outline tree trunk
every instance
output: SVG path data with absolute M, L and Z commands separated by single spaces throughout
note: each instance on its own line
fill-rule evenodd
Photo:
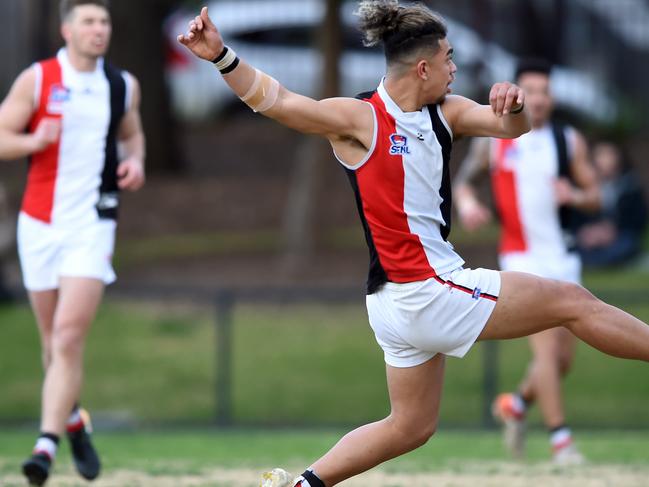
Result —
M 109 59 L 116 65 L 131 72 L 139 80 L 142 90 L 141 114 L 147 141 L 147 169 L 148 173 L 175 172 L 183 167 L 179 154 L 174 123 L 171 113 L 168 89 L 165 80 L 164 66 L 165 62 L 166 46 L 161 26 L 166 16 L 178 2 L 171 0 L 112 0 L 111 7 L 114 28 Z
M 318 208 L 327 204 L 318 205 L 324 192 L 323 183 L 326 179 L 327 165 L 332 166 L 331 161 L 332 157 L 329 144 L 312 136 L 304 139 L 297 151 L 293 174 L 284 215 L 284 238 L 286 254 L 284 272 L 292 273 L 301 267 L 312 254 L 316 246 L 318 233 Z M 321 89 L 322 98 L 334 97 L 339 93 L 340 77 L 338 65 L 342 50 L 342 35 L 340 17 L 340 0 L 327 0 L 327 12 L 319 33 L 320 48 L 323 58 L 321 78 L 323 82 Z

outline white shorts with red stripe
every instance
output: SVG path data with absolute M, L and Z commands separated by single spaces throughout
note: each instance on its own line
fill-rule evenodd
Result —
M 485 269 L 460 269 L 422 281 L 399 284 L 388 281 L 377 293 L 368 295 L 366 300 L 370 324 L 381 347 L 387 364 L 396 367 L 410 367 L 422 364 L 439 353 L 456 357 L 463 357 L 473 345 L 485 326 L 495 306 L 500 291 L 501 281 L 499 272 Z
M 21 212 L 19 216 L 17 242 L 24 284 L 29 291 L 38 291 L 58 289 L 60 277 L 82 277 L 98 279 L 107 284 L 113 283 L 116 277 L 111 262 L 114 248 L 116 224 L 114 220 L 101 219 L 77 229 L 61 228 L 50 225 Z

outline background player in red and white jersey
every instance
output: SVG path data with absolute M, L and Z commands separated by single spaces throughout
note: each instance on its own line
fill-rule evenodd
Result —
M 588 159 L 587 145 L 582 135 L 573 128 L 552 121 L 553 103 L 550 86 L 550 65 L 542 59 L 521 60 L 516 75 L 517 83 L 525 92 L 532 130 L 516 139 L 474 139 L 455 181 L 455 200 L 462 225 L 471 231 L 491 220 L 491 212 L 477 197 L 474 185 L 476 177 L 490 170 L 493 196 L 501 229 L 499 256 L 501 270 L 528 272 L 544 277 L 577 283 L 581 283 L 581 263 L 576 248 L 573 210 L 592 211 L 599 207 L 599 189 L 594 171 Z M 544 422 L 549 431 L 554 460 L 558 463 L 581 463 L 583 458 L 572 441 L 572 434 L 566 423 L 561 391 L 561 380 L 568 372 L 573 361 L 576 339 L 566 328 L 554 328 L 529 337 L 533 358 L 517 392 L 498 395 L 493 406 L 494 415 L 504 423 L 505 443 L 513 455 L 519 457 L 524 452 L 525 416 L 527 408 L 535 401 L 539 404 Z
M 61 434 L 67 431 L 76 467 L 83 477 L 93 480 L 100 472 L 100 461 L 90 441 L 88 418 L 78 406 L 82 382 L 84 342 L 106 285 L 116 279 L 111 265 L 120 189 L 138 190 L 144 182 L 144 139 L 139 112 L 140 90 L 135 78 L 103 61 L 111 38 L 111 21 L 106 0 L 62 0 L 61 5 L 61 31 L 66 46 L 53 58 L 36 63 L 20 74 L 0 108 L 0 159 L 13 159 L 29 156 L 30 160 L 27 182 L 18 224 L 18 245 L 24 281 L 40 332 L 45 377 L 42 392 L 41 433 L 31 456 L 23 465 L 23 471 L 32 485 L 41 485 L 47 480 Z

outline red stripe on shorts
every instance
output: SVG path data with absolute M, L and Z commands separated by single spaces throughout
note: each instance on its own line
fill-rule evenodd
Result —
M 472 289 L 455 283 L 449 280 L 447 281 L 443 279 L 438 276 L 433 276 L 434 279 L 441 284 L 450 286 L 451 288 L 459 290 L 468 294 L 472 295 L 476 294 L 476 289 Z M 477 298 L 482 298 L 497 302 L 498 298 L 497 296 L 488 293 L 484 293 L 480 291 L 477 295 Z

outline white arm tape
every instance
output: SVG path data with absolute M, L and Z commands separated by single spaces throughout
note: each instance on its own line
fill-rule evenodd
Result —
M 252 84 L 249 89 L 246 93 L 241 99 L 243 102 L 247 102 L 256 92 L 261 82 L 262 76 L 261 72 L 257 69 L 255 69 L 255 77 Z
M 252 84 L 245 94 L 241 98 L 254 112 L 262 112 L 271 109 L 278 99 L 280 86 L 278 81 L 259 70 L 255 70 L 255 77 Z
M 272 108 L 275 104 L 278 98 L 280 85 L 278 81 L 274 78 L 270 77 L 271 82 L 266 95 L 261 103 L 253 110 L 256 112 L 263 112 Z

